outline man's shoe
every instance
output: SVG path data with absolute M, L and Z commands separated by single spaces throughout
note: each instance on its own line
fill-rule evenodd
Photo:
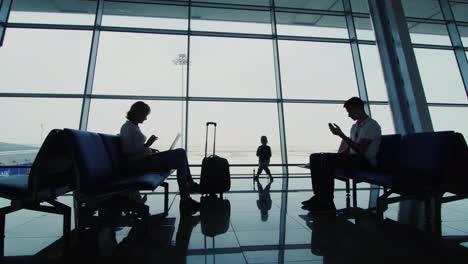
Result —
M 303 205 L 307 205 L 311 204 L 316 203 L 318 199 L 317 200 L 317 196 L 314 195 L 314 196 L 309 199 L 302 202 Z
M 307 205 L 303 206 L 303 209 L 308 210 L 311 212 L 318 213 L 334 213 L 336 212 L 336 208 L 334 202 L 330 202 L 328 203 L 320 203 L 309 205 Z

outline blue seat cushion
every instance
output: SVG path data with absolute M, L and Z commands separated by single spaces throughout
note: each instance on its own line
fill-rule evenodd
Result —
M 110 182 L 104 185 L 99 186 L 95 186 L 95 188 L 89 189 L 82 191 L 84 194 L 91 195 L 97 195 L 105 193 L 119 192 L 121 191 L 133 189 L 134 190 L 153 190 L 161 184 L 169 176 L 169 172 L 152 172 L 150 173 L 145 173 L 137 174 L 124 178 Z
M 0 180 L 0 196 L 7 198 L 16 197 L 23 197 L 28 195 L 28 183 L 29 175 L 18 175 L 20 176 L 1 177 Z

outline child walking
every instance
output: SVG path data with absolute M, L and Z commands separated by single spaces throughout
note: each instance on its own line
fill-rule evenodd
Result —
M 270 171 L 268 167 L 270 162 L 271 155 L 271 148 L 267 145 L 268 141 L 267 137 L 265 136 L 261 136 L 261 144 L 263 144 L 258 147 L 256 154 L 259 159 L 259 165 L 257 173 L 254 180 L 258 180 L 259 176 L 262 172 L 264 169 L 267 174 L 268 174 L 270 181 L 274 181 Z

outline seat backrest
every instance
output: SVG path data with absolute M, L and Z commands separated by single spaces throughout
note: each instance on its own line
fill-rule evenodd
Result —
M 393 171 L 397 170 L 399 162 L 399 154 L 400 150 L 401 134 L 393 134 L 391 135 L 382 135 L 378 153 L 377 156 L 377 162 L 378 162 L 377 166 L 381 169 L 385 171 Z
M 125 167 L 126 161 L 121 151 L 120 137 L 116 135 L 114 135 L 98 133 L 102 140 L 106 149 L 111 160 L 114 171 L 119 172 L 120 172 L 121 174 L 126 173 L 127 168 Z M 120 176 L 116 174 L 115 174 L 114 176 Z
M 449 166 L 451 151 L 451 145 L 454 133 L 453 131 L 444 131 L 440 132 L 428 132 L 403 135 L 400 148 L 400 165 L 401 175 L 411 175 L 411 181 L 421 181 L 421 183 L 428 184 L 440 183 L 444 178 Z
M 54 198 L 67 192 L 73 190 L 75 182 L 72 159 L 65 143 L 64 130 L 54 129 L 49 132 L 42 145 L 33 163 L 29 174 L 28 185 L 28 190 L 34 194 L 32 195 L 44 194 L 43 198 L 48 196 Z
M 71 129 L 64 129 L 66 137 L 71 149 L 76 168 L 78 171 L 78 188 L 82 191 L 92 190 L 102 183 L 109 182 L 112 178 L 113 169 L 112 162 L 107 152 L 104 144 L 101 138 L 97 133 L 82 131 Z

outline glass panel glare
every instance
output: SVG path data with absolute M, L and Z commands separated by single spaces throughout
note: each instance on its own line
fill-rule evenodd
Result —
M 52 24 L 81 25 L 94 25 L 97 1 L 66 0 L 54 1 L 47 1 L 15 0 L 12 3 L 8 21 L 10 22 L 27 23 Z
M 74 99 L 56 98 L 52 99 L 36 98 L 10 98 L 0 98 L 0 121 L 3 127 L 0 131 L 0 165 L 13 165 L 28 164 L 32 163 L 44 139 L 52 129 L 56 129 L 70 128 L 77 129 L 79 125 L 82 99 Z
M 468 107 L 448 107 L 430 106 L 429 109 L 434 130 L 435 131 L 440 131 L 451 130 L 459 132 L 463 134 L 466 140 L 468 140 Z
M 316 152 L 336 152 L 341 142 L 340 138 L 332 134 L 327 126 L 329 122 L 335 123 L 340 126 L 343 132 L 349 136 L 351 126 L 353 122 L 349 117 L 342 104 L 317 104 L 295 103 L 285 103 L 284 108 L 286 135 L 287 151 L 289 163 L 296 163 L 303 164 L 308 162 L 310 154 Z M 308 171 L 302 168 L 290 167 L 290 172 L 304 173 Z
M 438 0 L 401 0 L 404 11 L 406 17 L 428 18 L 429 19 L 443 19 L 443 17 L 440 6 Z
M 102 26 L 115 26 L 126 27 L 147 28 L 166 29 L 187 30 L 188 26 L 188 7 L 184 6 L 175 6 L 151 4 L 147 3 L 138 4 L 134 3 L 112 2 L 105 2 L 104 7 L 104 12 L 102 22 Z
M 276 97 L 275 86 L 274 68 L 272 40 L 231 38 L 201 37 L 191 37 L 190 91 L 189 89 L 190 96 L 215 97 L 243 97 L 266 98 L 272 98 Z
M 302 9 L 326 10 L 329 11 L 341 11 L 345 10 L 343 8 L 342 1 L 330 0 L 293 0 L 295 1 L 287 0 L 275 0 L 275 5 L 278 7 L 282 7 Z
M 8 28 L 5 37 L 3 45 L 0 49 L 0 92 L 29 93 L 59 93 L 63 94 L 76 93 L 83 93 L 86 79 L 90 45 L 92 33 L 87 31 L 61 30 L 24 29 L 16 28 Z
M 446 26 L 443 24 L 435 24 L 415 22 L 409 22 L 407 23 L 412 43 L 416 44 L 425 44 L 442 45 L 446 45 L 450 46 L 451 43 Z
M 432 103 L 467 103 L 467 98 L 466 93 L 454 53 L 450 50 L 420 49 L 414 49 L 415 54 L 425 93 L 427 102 Z
M 145 102 L 150 106 L 151 110 L 146 121 L 139 125 L 142 132 L 149 138 L 153 133 L 159 139 L 150 147 L 163 151 L 167 150 L 170 146 L 178 133 L 184 134 L 182 128 L 186 126 L 182 124 L 182 113 L 185 113 L 185 101 L 152 101 L 146 100 Z M 87 131 L 90 131 L 115 135 L 120 133 L 120 128 L 126 121 L 126 115 L 130 108 L 137 100 L 122 100 L 92 99 L 91 104 Z M 181 147 L 183 140 L 179 140 L 177 147 Z
M 278 35 L 304 36 L 311 37 L 323 37 L 344 38 L 348 38 L 348 34 L 346 24 L 345 16 L 327 16 L 323 15 L 301 14 L 293 13 L 277 12 L 276 16 L 277 22 L 277 29 Z
M 213 8 L 208 8 L 192 7 L 191 12 L 191 30 L 202 31 L 212 31 L 221 32 L 240 33 L 267 34 L 271 34 L 271 20 L 269 12 L 244 10 Z
M 366 85 L 369 100 L 374 101 L 388 101 L 388 96 L 384 76 L 382 71 L 382 67 L 378 51 L 378 48 L 374 45 L 359 45 L 359 46 Z
M 281 163 L 280 144 L 278 128 L 277 107 L 276 103 L 245 103 L 223 102 L 190 102 L 189 107 L 188 148 L 189 160 L 191 164 L 200 164 L 204 156 L 205 146 L 206 121 L 217 122 L 216 149 L 216 155 L 227 158 L 230 164 L 258 164 L 258 159 L 256 153 L 257 148 L 260 144 L 260 137 L 263 135 L 267 136 L 269 145 L 272 151 L 271 163 Z M 212 153 L 213 149 L 213 127 L 211 126 L 209 132 L 208 153 Z M 247 166 L 245 173 L 252 174 L 252 168 Z M 278 171 L 280 167 L 272 167 L 271 170 Z M 243 172 L 240 167 L 236 172 Z
M 279 41 L 279 57 L 282 76 L 282 86 L 283 98 L 304 99 L 347 99 L 358 94 L 351 51 L 349 44 L 311 42 L 289 41 Z
M 180 96 L 185 95 L 186 83 L 186 58 L 187 36 L 132 33 L 106 32 L 102 32 L 100 37 L 93 91 L 96 94 L 115 94 L 165 96 Z

